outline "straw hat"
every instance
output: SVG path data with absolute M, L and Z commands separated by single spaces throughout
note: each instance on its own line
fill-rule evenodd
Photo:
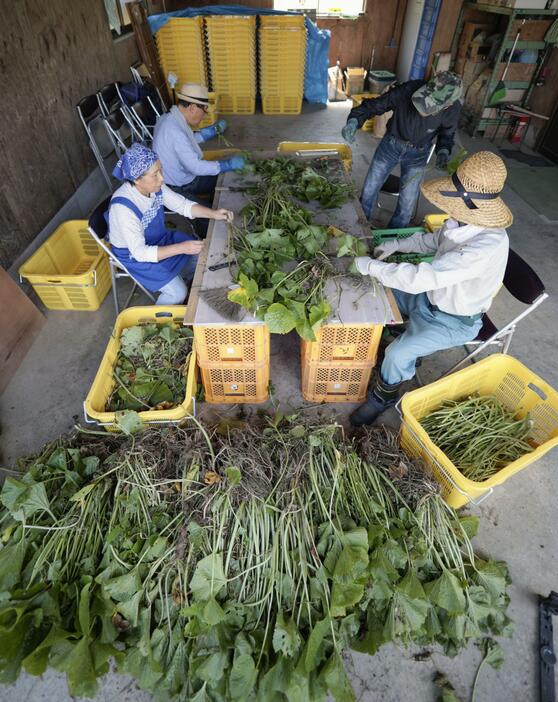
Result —
M 204 106 L 209 106 L 209 93 L 207 87 L 199 84 L 187 83 L 182 85 L 180 90 L 176 94 L 179 99 L 186 102 L 198 104 Z
M 453 175 L 427 181 L 422 184 L 421 190 L 426 199 L 457 220 L 464 223 L 488 227 L 499 227 L 506 228 L 514 222 L 512 213 L 499 196 L 504 186 L 507 175 L 506 167 L 502 159 L 492 152 L 482 151 L 469 156 L 461 163 Z

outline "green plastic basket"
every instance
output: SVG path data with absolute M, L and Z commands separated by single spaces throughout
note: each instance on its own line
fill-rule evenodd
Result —
M 409 228 L 389 229 L 372 229 L 373 241 L 373 247 L 379 246 L 383 241 L 399 238 L 407 238 L 418 232 L 426 233 L 426 229 L 422 227 L 407 227 Z

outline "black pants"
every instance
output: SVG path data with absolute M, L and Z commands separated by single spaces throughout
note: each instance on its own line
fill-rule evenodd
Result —
M 206 207 L 211 207 L 213 199 L 218 175 L 213 176 L 196 176 L 194 180 L 187 184 L 182 186 L 169 185 L 169 187 L 186 198 Z M 209 223 L 208 219 L 197 218 L 192 221 L 197 235 L 202 239 L 206 237 Z

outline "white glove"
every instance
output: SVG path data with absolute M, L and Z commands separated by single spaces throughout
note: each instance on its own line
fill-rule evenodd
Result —
M 355 265 L 359 273 L 363 275 L 369 275 L 369 265 L 372 261 L 371 257 L 365 256 L 360 257 L 356 257 L 354 260 Z
M 399 242 L 396 238 L 391 240 L 388 240 L 380 245 L 374 248 L 374 257 L 379 260 L 382 260 L 390 256 L 399 250 Z

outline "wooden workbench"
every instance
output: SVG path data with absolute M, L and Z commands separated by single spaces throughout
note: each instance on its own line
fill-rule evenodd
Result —
M 326 324 L 401 324 L 401 318 L 391 290 L 365 276 L 360 280 L 352 276 L 336 276 L 335 280 L 327 282 L 325 296 L 331 306 L 332 314 Z M 210 272 L 207 267 L 228 261 L 229 246 L 227 224 L 223 221 L 211 221 L 205 247 L 200 255 L 190 294 L 184 323 L 190 325 L 208 325 L 223 326 L 230 325 L 231 321 L 224 318 L 209 306 L 199 294 L 200 290 L 226 287 L 234 283 L 229 267 Z M 358 200 L 355 196 L 337 209 L 322 209 L 317 202 L 301 203 L 303 207 L 314 213 L 313 224 L 332 226 L 359 237 L 370 237 L 370 229 Z M 250 194 L 227 189 L 239 188 L 256 178 L 252 175 L 241 175 L 230 172 L 219 176 L 213 207 L 230 209 L 237 215 L 249 199 Z M 265 324 L 248 312 L 240 324 Z M 277 156 L 276 152 L 260 154 L 266 157 Z

